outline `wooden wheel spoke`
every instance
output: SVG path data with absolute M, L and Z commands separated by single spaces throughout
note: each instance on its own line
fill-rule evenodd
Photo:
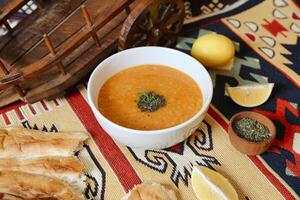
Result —
M 151 17 L 151 15 L 149 12 L 147 13 L 143 16 L 142 16 L 140 20 L 138 20 L 137 25 L 140 29 L 147 32 L 154 26 L 153 21 Z
M 147 33 L 149 30 L 149 28 L 147 28 L 141 25 L 136 26 L 138 27 L 138 31 L 143 33 Z
M 121 37 L 120 36 L 119 48 L 120 50 L 135 46 L 148 45 L 160 45 L 169 46 L 175 42 L 183 22 L 184 18 L 184 5 L 182 0 L 157 0 L 153 1 L 145 1 L 149 3 L 142 3 L 131 12 L 130 17 L 125 21 Z M 142 38 L 136 37 L 137 33 L 140 34 L 144 34 L 148 37 Z
M 178 33 L 174 31 L 170 30 L 164 30 L 164 32 L 163 36 L 166 37 L 176 37 Z
M 134 33 L 132 37 L 129 38 L 131 39 L 127 40 L 129 41 L 127 42 L 132 44 L 136 41 L 142 39 L 147 38 L 147 35 L 145 34 L 139 33 L 135 33 L 135 35 Z
M 152 18 L 150 16 L 149 21 L 149 30 L 153 28 L 154 27 L 154 23 Z
M 179 22 L 180 18 L 178 15 L 174 15 L 172 16 L 166 20 L 166 23 L 165 21 L 164 25 L 166 28 L 167 26 L 175 24 L 177 22 Z
M 132 41 L 137 40 L 135 39 L 142 37 L 140 36 L 145 35 L 149 32 L 148 31 L 144 31 L 143 29 L 138 26 L 134 26 L 136 27 L 133 27 L 131 33 L 130 31 L 127 37 L 127 39 L 128 43 L 132 43 Z
M 167 32 L 169 33 L 165 33 L 163 36 L 163 38 L 172 40 L 177 38 L 177 33 L 173 32 Z
M 135 47 L 138 47 L 146 44 L 147 42 L 147 38 L 139 40 L 132 44 L 134 45 L 131 46 Z
M 164 31 L 166 35 L 175 35 L 179 33 L 175 30 L 171 29 L 165 29 Z M 171 26 L 171 28 L 172 28 L 172 27 Z
M 159 20 L 159 23 L 163 23 L 168 17 L 169 16 L 171 15 L 171 4 L 167 4 L 169 5 L 165 8 L 164 12 L 163 10 Z
M 143 33 L 135 33 L 133 36 L 132 40 L 141 39 L 139 38 L 143 38 L 147 35 Z
M 128 38 L 133 39 L 135 39 L 136 35 L 141 34 L 141 35 L 143 34 L 147 34 L 148 32 L 149 31 L 145 30 L 145 28 L 138 26 L 134 27 L 133 27 L 131 32 L 129 33 Z
M 160 24 L 164 24 L 168 21 L 170 17 L 175 16 L 180 16 L 180 9 L 177 8 L 177 6 L 171 3 L 170 3 L 166 10 L 164 12 L 159 22 Z
M 144 35 L 138 38 L 136 38 L 130 41 L 132 46 L 133 47 L 142 46 L 140 45 L 146 44 L 148 38 L 147 35 Z

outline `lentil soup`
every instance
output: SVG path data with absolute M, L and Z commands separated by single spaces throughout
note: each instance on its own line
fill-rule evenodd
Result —
M 110 78 L 106 81 L 100 90 L 98 100 L 98 106 L 101 113 L 111 121 L 124 127 L 139 130 L 157 130 L 172 127 L 182 123 L 194 116 L 201 108 L 203 101 L 203 97 L 200 89 L 196 82 L 191 77 L 184 73 L 173 68 L 161 65 L 149 65 L 151 64 L 131 67 L 121 71 Z

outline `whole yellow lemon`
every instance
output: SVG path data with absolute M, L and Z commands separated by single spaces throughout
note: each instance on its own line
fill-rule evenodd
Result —
M 204 65 L 205 67 L 222 68 L 222 67 L 227 65 L 234 57 L 235 52 L 235 48 L 233 43 L 229 38 L 225 36 L 220 34 L 213 33 L 211 34 L 207 34 L 198 38 L 193 44 L 191 52 L 191 55 Z

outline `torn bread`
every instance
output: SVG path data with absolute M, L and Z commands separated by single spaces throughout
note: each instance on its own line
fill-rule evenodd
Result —
M 20 197 L 15 196 L 7 194 L 0 194 L 0 200 L 26 200 Z
M 54 198 L 37 198 L 25 199 L 21 197 L 16 196 L 7 194 L 0 194 L 0 200 L 58 200 Z
M 136 186 L 120 200 L 177 200 L 176 196 L 173 190 L 170 190 L 163 186 L 163 185 L 156 183 L 152 183 L 148 184 L 141 184 Z
M 29 158 L 33 157 L 50 156 L 72 156 L 74 153 L 82 148 L 83 141 L 89 137 L 84 133 L 79 132 L 65 133 L 49 133 L 35 130 L 27 129 L 22 129 L 8 128 L 6 129 L 0 129 L 0 158 L 5 158 L 24 157 Z
M 16 196 L 7 194 L 0 194 L 0 200 L 58 200 L 54 198 L 37 198 L 25 199 L 21 197 Z
M 17 171 L 30 173 L 48 176 L 57 178 L 65 181 L 75 188 L 82 190 L 82 188 L 85 188 L 84 175 L 83 177 L 84 168 L 83 164 L 74 156 L 68 157 L 43 157 L 27 159 L 20 158 L 0 159 L 0 171 L 6 170 L 13 171 Z
M 71 188 L 70 186 L 63 182 L 57 179 L 51 177 L 40 175 L 31 174 L 22 172 L 0 171 L 0 193 L 5 194 L 21 197 L 24 199 L 52 198 L 54 198 L 61 200 L 82 200 L 82 197 L 78 196 Z

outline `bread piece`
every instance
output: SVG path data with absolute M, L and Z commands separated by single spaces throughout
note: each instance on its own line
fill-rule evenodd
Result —
M 0 195 L 0 200 L 25 200 L 23 198 L 14 196 L 12 195 L 5 194 L 1 196 Z
M 0 194 L 0 200 L 58 200 L 54 198 L 41 198 L 43 199 L 37 198 L 29 199 L 25 199 L 21 197 L 13 196 L 15 195 L 4 194 Z
M 71 156 L 82 147 L 83 141 L 89 137 L 84 133 L 77 132 L 69 133 L 50 133 L 28 129 L 16 129 L 8 128 L 6 129 L 0 129 L 0 158 L 6 158 L 23 157 L 28 158 L 46 156 Z
M 25 200 L 23 198 L 14 196 L 13 195 L 5 194 L 1 194 L 0 196 L 0 200 Z
M 0 193 L 3 193 L 21 197 L 25 199 L 51 198 L 55 198 L 59 200 L 82 200 L 82 198 L 76 195 L 69 185 L 57 179 L 51 177 L 40 175 L 36 175 L 22 172 L 4 171 L 0 171 Z
M 27 159 L 17 158 L 4 159 L 0 159 L 0 171 L 6 170 L 13 171 L 17 171 L 30 173 L 48 176 L 57 178 L 65 181 L 77 189 L 82 190 L 85 188 L 83 177 L 84 166 L 76 157 L 73 156 L 69 157 L 43 157 Z
M 121 199 L 122 200 L 142 200 L 140 195 L 138 191 L 134 189 L 133 190 L 129 192 L 126 196 Z
M 176 196 L 173 190 L 170 190 L 166 188 L 160 184 L 154 183 L 150 183 L 152 184 L 141 184 L 134 187 L 132 191 L 131 191 L 124 197 L 120 200 L 177 200 Z

